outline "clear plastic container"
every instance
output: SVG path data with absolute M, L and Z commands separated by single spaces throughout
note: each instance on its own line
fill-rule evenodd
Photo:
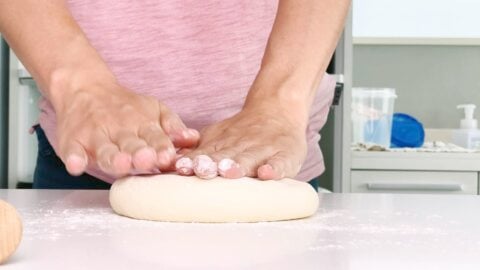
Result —
M 394 103 L 397 96 L 394 89 L 390 88 L 353 88 L 352 95 L 352 131 L 353 135 L 352 139 L 353 143 L 370 143 L 380 145 L 388 148 L 390 147 L 391 139 L 392 121 L 394 109 Z

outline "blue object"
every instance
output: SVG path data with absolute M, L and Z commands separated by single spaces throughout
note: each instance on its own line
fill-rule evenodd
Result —
M 425 132 L 422 124 L 418 120 L 411 116 L 403 113 L 394 113 L 392 123 L 391 148 L 399 148 L 406 147 L 417 148 L 422 146 L 424 142 L 425 136 Z

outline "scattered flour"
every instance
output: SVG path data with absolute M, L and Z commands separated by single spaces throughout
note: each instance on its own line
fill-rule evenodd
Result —
M 252 224 L 238 223 L 216 224 L 188 223 L 173 223 L 136 220 L 115 215 L 110 208 L 79 208 L 75 209 L 45 208 L 40 206 L 33 210 L 19 209 L 24 221 L 24 240 L 38 240 L 55 241 L 60 238 L 66 238 L 81 235 L 88 237 L 95 237 L 114 232 L 119 232 L 145 228 L 162 230 L 166 229 L 180 232 L 194 228 L 199 231 L 203 228 L 211 230 L 217 229 L 234 231 L 245 230 L 255 232 L 257 237 L 261 237 L 272 231 L 314 235 L 318 239 L 307 249 L 312 251 L 333 249 L 338 250 L 349 248 L 363 248 L 374 245 L 386 244 L 407 246 L 422 244 L 415 240 L 422 236 L 426 236 L 430 239 L 437 239 L 448 234 L 441 226 L 434 226 L 427 221 L 434 219 L 443 219 L 439 216 L 428 216 L 423 218 L 425 227 L 398 221 L 403 217 L 411 213 L 382 214 L 375 211 L 354 213 L 347 210 L 326 210 L 320 209 L 316 215 L 307 219 L 278 222 L 263 222 Z

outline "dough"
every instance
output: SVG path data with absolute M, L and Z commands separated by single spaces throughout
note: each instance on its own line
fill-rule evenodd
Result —
M 164 174 L 152 176 L 133 176 L 115 181 L 110 190 L 110 205 L 117 214 L 137 219 L 179 222 L 208 222 L 212 223 L 229 222 L 253 222 L 286 220 L 302 218 L 310 216 L 316 212 L 319 201 L 317 193 L 309 184 L 291 179 L 263 181 L 245 177 L 238 179 L 226 179 L 219 177 L 208 180 L 203 180 L 193 176 L 184 176 Z

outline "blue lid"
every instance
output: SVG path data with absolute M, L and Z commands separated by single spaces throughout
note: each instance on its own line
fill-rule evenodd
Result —
M 391 148 L 412 147 L 420 147 L 424 144 L 425 134 L 423 126 L 420 122 L 413 117 L 409 115 L 401 113 L 395 113 L 393 116 L 392 125 Z

